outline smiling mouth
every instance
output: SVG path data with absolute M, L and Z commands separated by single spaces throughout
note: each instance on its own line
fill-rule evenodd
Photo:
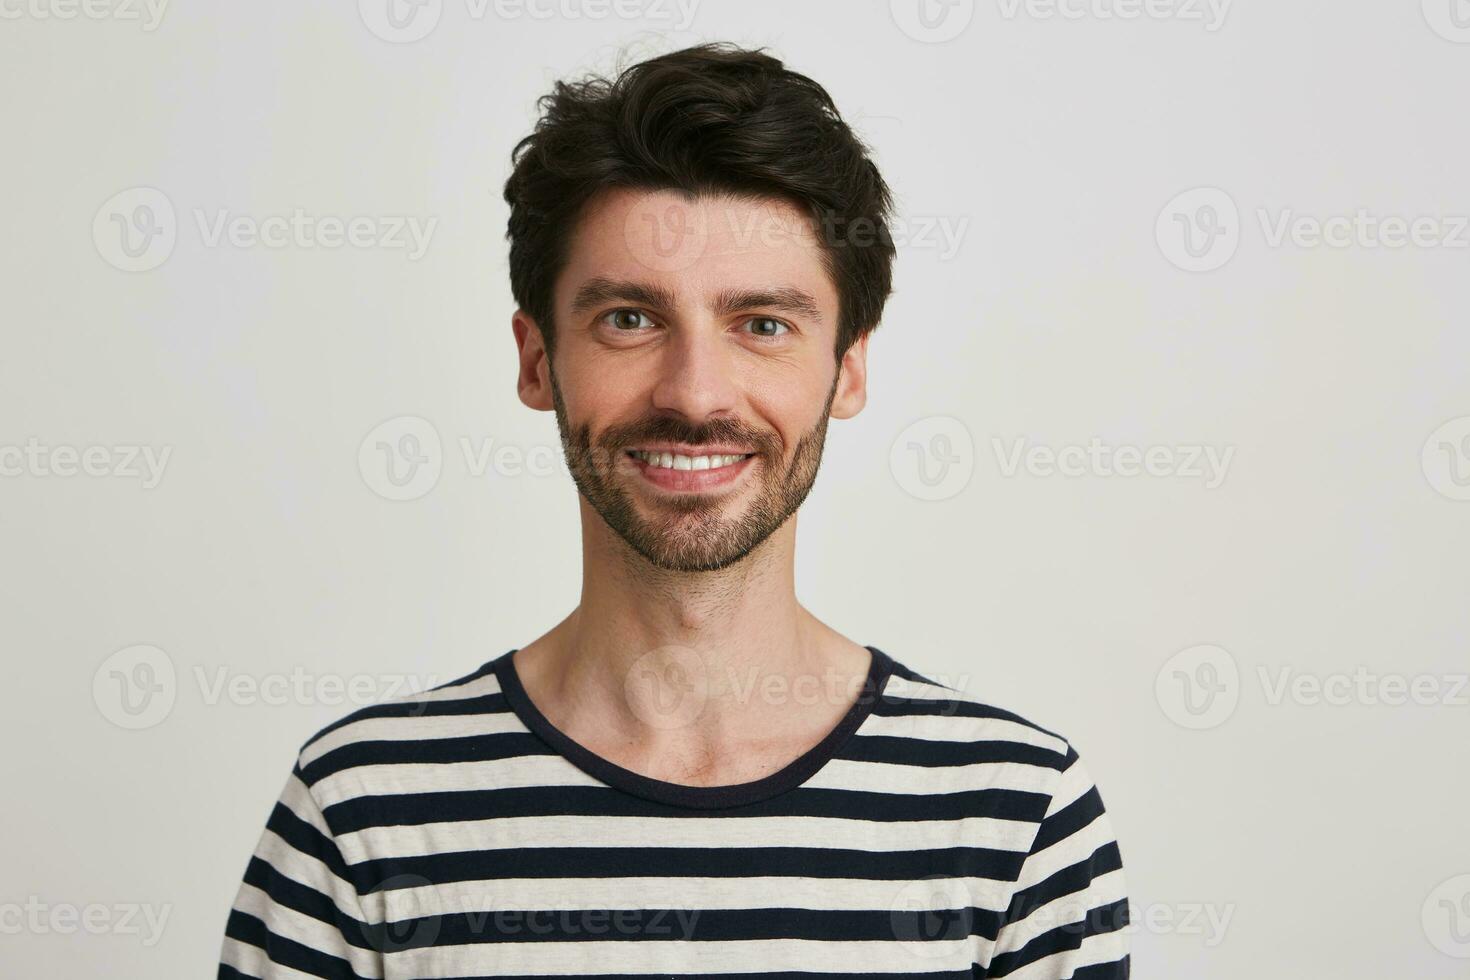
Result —
M 627 451 L 627 455 L 644 463 L 651 469 L 663 469 L 689 471 L 716 470 L 736 465 L 751 457 L 753 453 L 691 455 L 679 453 L 631 449 Z

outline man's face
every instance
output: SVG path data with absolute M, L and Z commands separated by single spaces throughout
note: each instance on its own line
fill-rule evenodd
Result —
M 542 408 L 548 386 L 569 465 L 582 496 L 631 547 L 657 567 L 681 571 L 715 570 L 737 562 L 781 527 L 805 499 L 818 471 L 828 418 L 854 415 L 863 403 L 865 340 L 836 362 L 838 296 L 825 271 L 816 232 L 803 212 L 779 199 L 687 198 L 677 193 L 618 189 L 605 192 L 589 203 L 572 239 L 570 255 L 554 291 L 556 362 L 536 357 L 522 339 L 522 398 Z

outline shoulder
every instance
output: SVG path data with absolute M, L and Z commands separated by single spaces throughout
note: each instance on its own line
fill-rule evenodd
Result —
M 431 761 L 453 755 L 455 740 L 500 729 L 512 730 L 496 670 L 498 656 L 466 675 L 428 689 L 400 695 L 356 709 L 313 733 L 301 746 L 297 759 L 298 775 L 311 788 L 351 771 L 409 761 Z
M 1077 752 L 1071 741 L 1054 727 L 968 691 L 963 680 L 920 671 L 895 660 L 875 713 L 881 716 L 871 729 L 874 733 L 904 739 L 911 755 L 922 764 L 956 763 L 975 777 L 1046 796 L 1065 790 L 1064 777 L 1084 775 Z

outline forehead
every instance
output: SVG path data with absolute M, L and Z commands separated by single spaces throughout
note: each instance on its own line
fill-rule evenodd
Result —
M 555 302 L 563 310 L 583 284 L 595 278 L 645 283 L 687 305 L 702 304 L 729 290 L 797 290 L 812 296 L 829 326 L 835 321 L 837 296 L 826 270 L 818 230 L 809 214 L 782 198 L 717 195 L 689 196 L 677 191 L 612 188 L 590 198 L 571 234 L 566 264 L 557 282 Z

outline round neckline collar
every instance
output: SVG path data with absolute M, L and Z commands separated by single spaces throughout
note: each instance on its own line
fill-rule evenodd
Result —
M 780 769 L 750 782 L 709 786 L 695 786 L 661 780 L 632 771 L 596 754 L 555 727 L 532 701 L 521 682 L 512 659 L 517 647 L 500 656 L 493 668 L 509 706 L 527 728 L 574 765 L 605 784 L 643 798 L 670 805 L 704 809 L 737 807 L 763 801 L 799 786 L 820 770 L 873 711 L 892 673 L 894 662 L 885 652 L 873 646 L 865 646 L 871 655 L 868 673 L 854 702 L 837 724 L 817 744 Z

